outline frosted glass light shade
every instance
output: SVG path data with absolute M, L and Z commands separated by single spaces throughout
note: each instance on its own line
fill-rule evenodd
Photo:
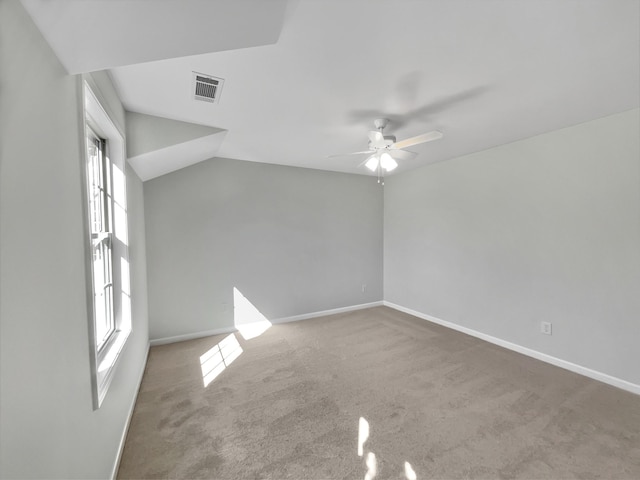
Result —
M 391 155 L 385 152 L 381 155 L 380 160 L 381 167 L 388 172 L 389 172 L 395 169 L 398 165 Z
M 378 165 L 378 159 L 377 155 L 373 155 L 366 161 L 365 166 L 373 172 L 377 171 Z

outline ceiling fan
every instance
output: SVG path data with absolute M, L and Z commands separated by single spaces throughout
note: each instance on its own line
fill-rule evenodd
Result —
M 384 135 L 383 131 L 390 121 L 385 118 L 381 118 L 374 121 L 376 131 L 370 131 L 368 135 L 369 139 L 368 150 L 346 154 L 338 155 L 333 155 L 329 158 L 351 155 L 355 155 L 370 154 L 361 165 L 365 165 L 370 170 L 378 174 L 378 183 L 384 184 L 383 177 L 383 173 L 393 171 L 398 165 L 396 159 L 402 160 L 412 158 L 418 154 L 403 149 L 419 144 L 439 139 L 443 137 L 442 131 L 433 131 L 399 141 L 396 141 L 396 137 L 392 135 Z

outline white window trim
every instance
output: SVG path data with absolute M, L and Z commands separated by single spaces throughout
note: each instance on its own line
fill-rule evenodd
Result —
M 111 160 L 114 165 L 118 165 L 124 174 L 125 170 L 125 142 L 122 134 L 115 125 L 88 83 L 83 81 L 83 143 L 82 154 L 83 194 L 83 207 L 85 211 L 85 222 L 84 228 L 86 251 L 85 257 L 86 267 L 90 355 L 91 377 L 94 410 L 100 408 L 113 378 L 118 360 L 131 331 L 131 322 L 117 321 L 116 331 L 99 351 L 97 347 L 94 316 L 93 265 L 90 252 L 92 252 L 91 239 L 90 219 L 88 205 L 87 170 L 88 154 L 86 146 L 86 140 L 89 127 L 100 136 L 108 141 L 108 149 Z M 128 262 L 128 253 L 125 253 Z

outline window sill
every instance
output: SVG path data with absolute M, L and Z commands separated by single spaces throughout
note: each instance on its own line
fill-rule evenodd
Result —
M 109 341 L 101 351 L 98 357 L 95 379 L 97 391 L 97 395 L 94 399 L 94 409 L 98 409 L 101 405 L 104 399 L 115 372 L 118 360 L 131 330 L 121 330 L 114 333 Z

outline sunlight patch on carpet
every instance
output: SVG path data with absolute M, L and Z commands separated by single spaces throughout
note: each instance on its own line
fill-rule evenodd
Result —
M 358 434 L 358 441 L 357 452 L 359 457 L 364 457 L 364 465 L 366 469 L 364 480 L 373 480 L 376 476 L 378 472 L 377 458 L 374 452 L 370 450 L 364 455 L 365 451 L 364 447 L 370 436 L 370 426 L 368 421 L 363 417 L 359 417 Z M 417 480 L 417 475 L 411 464 L 407 460 L 404 463 L 404 477 L 408 480 Z
M 358 456 L 362 457 L 364 453 L 364 445 L 367 440 L 369 436 L 369 425 L 368 421 L 364 418 L 360 417 L 359 421 L 358 438 Z
M 372 480 L 377 474 L 377 462 L 376 455 L 372 452 L 367 453 L 366 463 L 367 471 L 364 478 L 366 480 Z
M 236 359 L 243 351 L 234 334 L 230 334 L 200 357 L 200 362 L 204 387 L 206 387 Z
M 417 480 L 417 476 L 415 471 L 410 463 L 405 461 L 404 467 L 405 471 L 405 476 L 407 480 Z

